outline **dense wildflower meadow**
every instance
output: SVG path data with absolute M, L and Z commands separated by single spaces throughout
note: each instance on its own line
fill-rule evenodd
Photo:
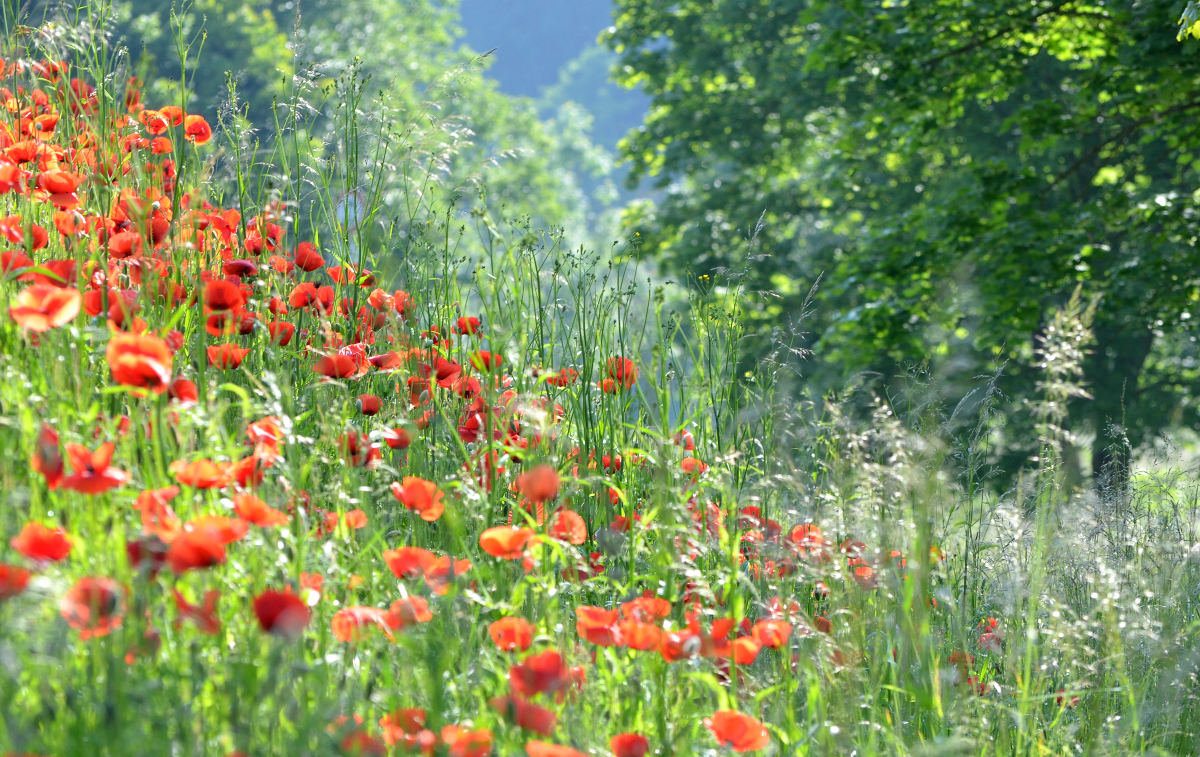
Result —
M 167 102 L 146 102 L 137 79 L 107 67 L 107 59 L 52 46 L 19 48 L 0 63 L 0 235 L 4 236 L 0 380 L 0 753 L 14 755 L 483 755 L 960 754 L 1193 753 L 1200 744 L 1200 572 L 1196 491 L 1186 476 L 1135 478 L 1099 495 L 1071 492 L 1056 467 L 1056 404 L 1072 390 L 1072 349 L 1085 329 L 1078 311 L 1060 313 L 1044 344 L 1047 401 L 1037 409 L 1045 453 L 1002 495 L 984 481 L 977 462 L 995 432 L 982 399 L 972 431 L 956 435 L 914 422 L 881 398 L 865 424 L 849 421 L 835 398 L 803 403 L 777 388 L 786 360 L 747 360 L 739 291 L 707 280 L 657 286 L 616 248 L 602 256 L 468 207 L 434 207 L 424 183 L 438 172 L 417 128 L 397 129 L 359 84 L 339 79 L 324 106 L 282 108 L 277 134 L 253 137 Z

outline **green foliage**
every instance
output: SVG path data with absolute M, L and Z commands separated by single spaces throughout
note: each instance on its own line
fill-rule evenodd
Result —
M 1085 296 L 1098 298 L 1095 347 L 1084 368 L 1092 402 L 1074 404 L 1074 426 L 1094 432 L 1093 465 L 1099 469 L 1114 438 L 1108 424 L 1122 424 L 1135 446 L 1175 423 L 1196 424 L 1194 311 L 1197 307 L 1195 190 L 1200 146 L 1196 81 L 1200 60 L 1180 49 L 1167 30 L 1179 7 L 1168 0 L 1105 3 L 1050 0 L 1027 2 L 752 0 L 733 2 L 623 0 L 609 44 L 622 55 L 621 81 L 643 87 L 654 99 L 646 125 L 624 143 L 635 177 L 653 175 L 670 188 L 660 205 L 636 208 L 629 221 L 648 239 L 644 249 L 671 269 L 708 272 L 725 267 L 744 272 L 758 288 L 778 290 L 794 309 L 810 281 L 826 276 L 814 339 L 821 354 L 850 372 L 870 367 L 892 377 L 912 363 L 925 363 L 947 379 L 966 378 L 1007 360 L 1002 387 L 1016 399 L 1033 389 L 1032 349 L 1046 313 L 1082 284 Z M 1021 432 L 1014 430 L 1012 455 L 1026 455 Z

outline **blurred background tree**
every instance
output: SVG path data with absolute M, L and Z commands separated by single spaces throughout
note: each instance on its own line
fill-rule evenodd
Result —
M 646 123 L 623 144 L 633 180 L 652 176 L 666 192 L 660 202 L 640 202 L 626 213 L 626 224 L 648 240 L 642 250 L 671 270 L 704 274 L 728 269 L 747 277 L 749 286 L 778 294 L 761 316 L 772 320 L 796 312 L 811 282 L 825 275 L 810 346 L 817 347 L 825 386 L 839 385 L 857 371 L 872 370 L 893 386 L 919 365 L 957 397 L 972 378 L 1003 364 L 1002 388 L 1018 403 L 1039 391 L 1030 363 L 1047 314 L 1082 284 L 1084 296 L 1098 298 L 1095 336 L 1084 379 L 1095 400 L 1073 404 L 1071 425 L 1090 438 L 1091 466 L 1100 470 L 1128 440 L 1136 448 L 1174 427 L 1196 428 L 1198 273 L 1196 205 L 1200 58 L 1180 51 L 1171 28 L 1181 9 L 1177 0 L 1012 0 L 900 2 L 885 0 L 618 0 L 619 13 L 607 43 L 620 55 L 619 78 L 653 97 Z M 1014 414 L 1005 438 L 1010 471 L 1030 453 L 1029 437 Z

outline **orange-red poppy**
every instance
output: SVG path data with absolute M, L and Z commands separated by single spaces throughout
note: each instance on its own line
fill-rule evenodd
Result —
M 121 626 L 124 611 L 123 590 L 119 584 L 111 579 L 100 577 L 86 577 L 81 579 L 65 594 L 60 603 L 60 612 L 70 627 L 80 632 L 80 639 L 96 638 L 105 636 Z
M 469 730 L 457 725 L 447 725 L 441 729 L 441 738 L 448 750 L 448 757 L 484 757 L 491 753 L 493 736 L 490 730 L 486 729 Z
M 172 486 L 157 490 L 147 490 L 140 493 L 134 506 L 140 513 L 144 534 L 156 536 L 165 543 L 171 543 L 182 530 L 182 524 L 168 502 L 180 493 L 179 487 Z
M 18 596 L 25 590 L 31 575 L 28 570 L 12 565 L 0 563 L 0 602 Z
M 147 389 L 160 394 L 166 391 L 171 379 L 172 353 L 165 341 L 151 334 L 118 333 L 111 338 L 107 347 L 106 354 L 113 381 L 123 385 Z
M 615 757 L 644 757 L 649 751 L 649 743 L 646 737 L 633 732 L 618 734 L 610 738 L 609 746 Z
M 129 474 L 110 465 L 115 448 L 112 442 L 105 442 L 92 451 L 81 445 L 75 444 L 65 445 L 69 464 L 74 472 L 62 480 L 62 484 L 64 488 L 88 494 L 97 494 L 122 485 L 130 480 Z
M 343 518 L 345 524 L 348 529 L 356 530 L 365 528 L 368 522 L 368 518 L 365 512 L 360 509 L 354 509 L 345 513 Z
M 392 495 L 409 510 L 417 513 L 421 519 L 427 522 L 433 522 L 439 519 L 444 511 L 443 492 L 435 483 L 418 477 L 407 476 L 400 482 L 394 482 L 391 487 Z
M 624 357 L 612 357 L 606 363 L 606 371 L 608 376 L 620 389 L 629 390 L 636 383 L 638 376 L 638 369 L 632 360 Z
M 176 628 L 180 625 L 182 620 L 190 620 L 202 634 L 214 635 L 219 632 L 221 625 L 216 613 L 216 604 L 219 598 L 219 590 L 207 590 L 202 605 L 191 605 L 177 589 L 173 589 L 173 594 L 176 606 L 179 613 L 179 618 L 176 622 Z
M 168 468 L 181 484 L 198 489 L 223 488 L 229 484 L 231 479 L 230 465 L 226 463 L 215 462 L 209 459 L 205 458 L 189 462 L 179 460 L 172 463 Z
M 215 280 L 209 282 L 205 285 L 204 292 L 205 305 L 209 308 L 216 311 L 240 310 L 246 302 L 240 285 L 228 280 Z
M 203 145 L 210 141 L 213 133 L 211 127 L 203 116 L 197 115 L 187 115 L 184 120 L 184 136 L 185 140 L 193 142 L 197 145 Z
M 168 386 L 168 396 L 183 405 L 191 405 L 197 403 L 199 398 L 198 389 L 195 383 L 187 379 L 181 378 L 175 378 Z
M 554 693 L 560 691 L 570 683 L 570 673 L 558 651 L 549 650 L 538 654 L 530 656 L 521 663 L 510 667 L 509 682 L 513 691 L 524 696 L 533 696 L 540 693 Z
M 308 242 L 302 242 L 298 244 L 293 260 L 296 266 L 306 272 L 311 272 L 324 266 L 325 262 L 323 258 L 312 243 Z
M 446 594 L 454 578 L 467 572 L 473 567 L 469 560 L 447 556 L 442 556 L 437 558 L 425 572 L 424 578 L 426 583 L 435 594 L 442 595 Z
M 426 599 L 415 595 L 394 601 L 388 610 L 387 617 L 389 625 L 393 628 L 400 628 L 407 624 L 429 622 L 433 616 Z
M 72 321 L 78 314 L 83 300 L 79 291 L 73 288 L 63 288 L 47 284 L 33 284 L 20 292 L 16 298 L 16 304 L 8 310 L 13 321 L 26 330 L 41 333 L 60 327 Z
M 292 640 L 299 638 L 309 621 L 311 614 L 307 605 L 288 589 L 284 591 L 266 590 L 255 598 L 253 608 L 261 628 L 268 633 Z
M 64 461 L 59 450 L 59 438 L 57 432 L 48 424 L 44 422 L 35 441 L 35 447 L 31 459 L 31 469 L 42 474 L 49 490 L 56 490 L 61 482 L 64 471 Z
M 30 522 L 25 525 L 20 533 L 10 541 L 10 545 L 18 552 L 27 558 L 39 562 L 56 562 L 65 559 L 70 553 L 71 545 L 64 532 L 58 528 L 51 528 L 37 522 Z
M 587 539 L 587 530 L 585 522 L 580 515 L 569 509 L 563 509 L 556 513 L 550 526 L 549 532 L 553 537 L 574 545 L 583 545 Z
M 381 406 L 381 401 L 378 396 L 369 394 L 360 394 L 356 400 L 356 407 L 361 414 L 368 416 L 373 416 L 379 413 Z
M 730 747 L 736 753 L 755 751 L 766 747 L 770 741 L 767 730 L 760 721 L 748 715 L 732 710 L 722 710 L 714 713 L 712 717 L 704 719 L 704 724 L 712 733 L 720 744 Z
M 387 621 L 387 612 L 379 608 L 358 606 L 351 606 L 338 611 L 332 619 L 331 624 L 332 633 L 337 640 L 344 642 L 357 642 L 363 639 L 371 628 L 379 628 L 389 640 L 393 638 L 392 630 Z
M 586 754 L 575 749 L 564 745 L 550 743 L 537 740 L 532 740 L 526 743 L 526 752 L 529 757 L 588 757 Z
M 516 480 L 516 488 L 526 499 L 536 503 L 548 501 L 558 496 L 560 484 L 558 473 L 554 468 L 548 465 L 540 465 L 519 475 Z
M 761 650 L 762 645 L 751 636 L 744 636 L 736 639 L 731 643 L 732 657 L 734 661 L 737 665 L 747 665 L 752 664 Z
M 176 574 L 181 574 L 189 570 L 209 568 L 224 562 L 226 555 L 224 546 L 215 533 L 207 530 L 201 531 L 191 530 L 180 533 L 172 542 L 166 556 L 167 561 Z
M 623 617 L 652 623 L 660 621 L 668 617 L 671 611 L 670 603 L 665 599 L 651 595 L 644 596 L 622 603 L 620 609 Z
M 225 343 L 207 347 L 206 352 L 209 365 L 218 369 L 234 369 L 240 366 L 241 362 L 250 351 L 248 348 L 241 348 L 232 343 Z
M 506 651 L 526 651 L 532 643 L 535 627 L 523 619 L 515 617 L 505 617 L 493 622 L 489 626 L 489 635 L 496 646 L 500 649 Z
M 234 507 L 239 517 L 248 522 L 263 527 L 286 525 L 290 520 L 287 514 L 271 507 L 254 495 L 249 493 L 240 493 L 233 496 Z
M 619 611 L 590 606 L 578 606 L 575 610 L 577 620 L 576 627 L 578 635 L 589 642 L 601 646 L 618 646 L 620 642 L 620 632 L 618 628 Z
M 659 647 L 662 639 L 662 629 L 658 626 L 651 623 L 628 619 L 623 619 L 617 623 L 617 628 L 621 642 L 626 647 L 640 651 L 649 651 Z
M 519 559 L 524 556 L 526 546 L 536 534 L 532 529 L 510 526 L 499 526 L 485 529 L 481 534 L 479 540 L 481 548 L 491 556 L 508 560 Z
M 515 723 L 520 728 L 545 735 L 552 734 L 557 723 L 557 718 L 554 712 L 529 702 L 518 694 L 491 699 L 491 705 L 509 720 Z
M 782 620 L 761 620 L 753 625 L 752 634 L 755 640 L 764 647 L 778 649 L 785 645 L 792 631 L 792 624 Z
M 418 547 L 402 547 L 394 550 L 384 550 L 383 555 L 384 562 L 397 578 L 406 579 L 413 579 L 423 576 L 429 568 L 433 566 L 437 558 L 433 553 Z

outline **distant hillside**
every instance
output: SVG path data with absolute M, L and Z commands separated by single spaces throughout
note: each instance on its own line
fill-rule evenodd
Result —
M 613 54 L 595 44 L 598 34 L 612 23 L 612 1 L 605 0 L 462 0 L 460 5 L 466 45 L 479 52 L 496 48 L 488 72 L 504 92 L 536 98 L 545 116 L 552 117 L 563 102 L 573 101 L 583 105 L 594 118 L 592 136 L 596 143 L 612 151 L 625 132 L 640 125 L 649 100 L 640 93 L 627 91 L 608 81 L 608 71 L 614 60 Z
M 612 4 L 610 0 L 462 0 L 460 8 L 467 45 L 480 52 L 497 48 L 490 73 L 507 93 L 537 97 L 543 88 L 557 83 L 560 69 L 594 43 L 599 32 L 612 24 Z

